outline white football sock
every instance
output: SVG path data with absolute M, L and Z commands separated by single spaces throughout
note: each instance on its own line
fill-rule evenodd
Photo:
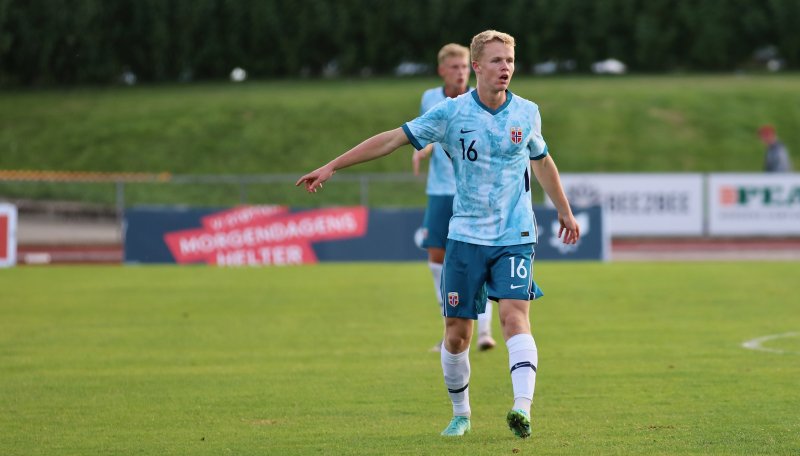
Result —
M 429 261 L 428 264 L 430 270 L 432 274 L 434 284 L 434 288 L 437 301 L 440 307 L 440 314 L 443 315 L 443 304 L 441 294 L 441 278 L 443 266 L 441 263 L 435 263 Z
M 538 354 L 534 339 L 531 334 L 518 334 L 508 339 L 506 343 L 509 353 L 509 365 L 511 372 L 512 385 L 514 396 L 514 409 L 520 409 L 524 410 L 530 414 L 530 410 L 534 392 L 536 375 L 536 371 L 538 364 Z
M 445 382 L 453 407 L 453 416 L 470 416 L 471 412 L 469 401 L 469 384 L 470 374 L 469 349 L 459 354 L 450 354 L 443 345 L 441 352 L 441 361 Z
M 491 336 L 492 306 L 492 301 L 487 299 L 485 310 L 485 312 L 478 315 L 478 336 Z

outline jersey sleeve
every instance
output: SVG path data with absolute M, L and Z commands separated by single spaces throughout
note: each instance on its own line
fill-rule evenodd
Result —
M 533 130 L 527 146 L 529 150 L 529 158 L 532 160 L 540 160 L 548 155 L 548 148 L 541 133 L 541 117 L 538 108 L 534 115 L 534 121 Z
M 451 100 L 446 100 L 437 104 L 422 115 L 413 120 L 406 123 L 402 126 L 403 130 L 410 142 L 415 149 L 420 150 L 431 143 L 441 142 L 444 138 L 447 125 L 448 113 L 450 108 Z

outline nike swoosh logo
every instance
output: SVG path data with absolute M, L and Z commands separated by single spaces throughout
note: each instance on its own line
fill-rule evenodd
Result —
M 460 132 L 462 134 L 468 133 L 476 131 L 477 130 L 469 130 L 461 129 Z
M 527 285 L 510 285 L 511 290 L 512 289 L 515 289 L 520 288 L 525 286 Z

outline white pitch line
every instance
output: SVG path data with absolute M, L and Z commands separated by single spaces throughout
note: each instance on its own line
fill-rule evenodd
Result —
M 783 354 L 787 353 L 800 354 L 799 352 L 788 351 L 764 347 L 762 345 L 763 343 L 777 339 L 783 338 L 800 336 L 800 332 L 790 332 L 786 333 L 765 336 L 752 339 L 742 343 L 742 347 L 748 349 Z

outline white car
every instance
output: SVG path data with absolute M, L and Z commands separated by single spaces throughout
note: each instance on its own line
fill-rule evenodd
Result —
M 592 64 L 591 68 L 593 73 L 598 74 L 615 74 L 617 75 L 626 73 L 627 69 L 625 64 L 618 60 L 611 58 L 605 60 L 596 62 Z

